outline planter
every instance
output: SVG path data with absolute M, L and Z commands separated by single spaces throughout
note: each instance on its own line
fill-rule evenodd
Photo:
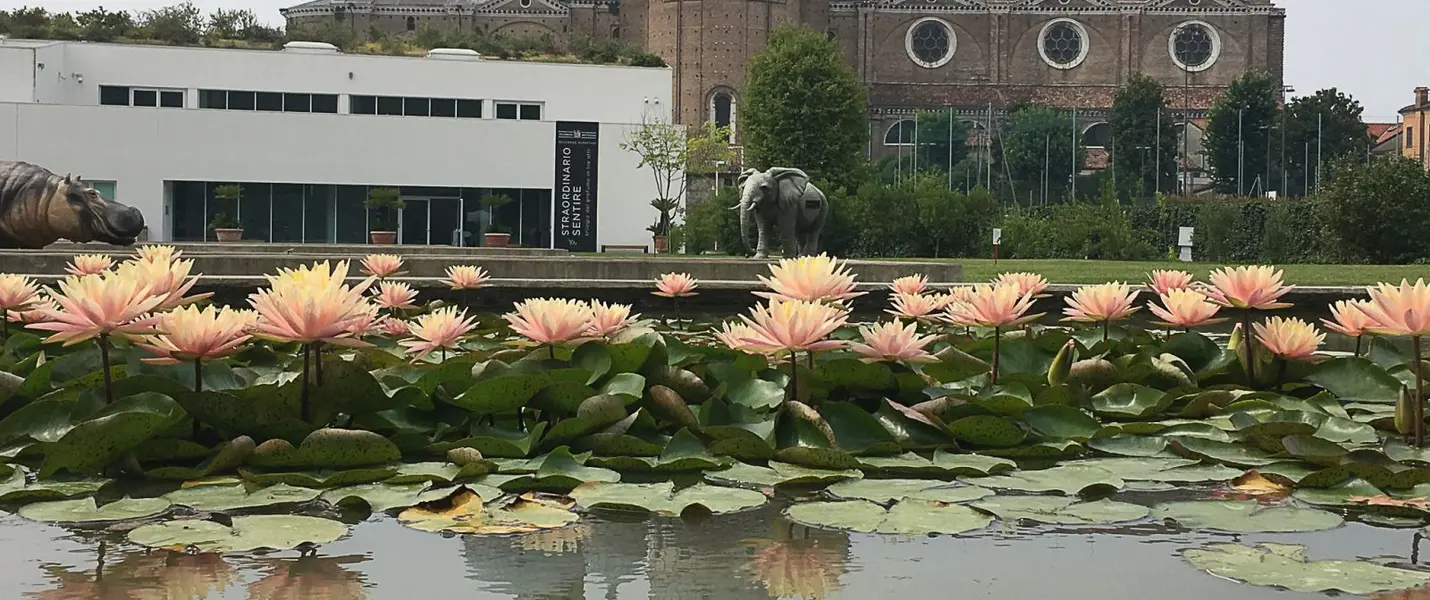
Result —
M 489 233 L 485 234 L 483 243 L 483 247 L 504 248 L 509 247 L 510 241 L 510 233 Z
M 393 231 L 370 231 L 369 235 L 371 244 L 378 245 L 394 245 L 396 242 L 397 232 Z
M 215 228 L 214 231 L 216 241 L 221 242 L 238 242 L 242 240 L 243 229 Z
M 653 240 L 654 252 L 658 254 L 667 252 L 667 236 L 659 235 L 654 235 Z

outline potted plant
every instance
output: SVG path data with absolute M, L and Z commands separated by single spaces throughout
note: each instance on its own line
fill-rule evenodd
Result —
M 512 199 L 505 195 L 497 194 L 485 196 L 480 199 L 481 204 L 487 208 L 488 213 L 487 226 L 482 246 L 487 247 L 504 248 L 509 247 L 511 229 L 499 223 L 496 218 L 496 209 L 512 201 Z
M 658 199 L 651 201 L 651 205 L 659 211 L 659 217 L 653 225 L 647 228 L 653 235 L 654 252 L 659 253 L 667 252 L 667 244 L 672 222 L 672 212 L 677 209 L 679 200 L 674 198 L 668 199 Z
M 237 242 L 242 241 L 243 230 L 237 220 L 225 213 L 216 213 L 209 226 L 214 232 L 215 237 L 218 242 Z
M 377 245 L 388 245 L 395 244 L 397 236 L 396 226 L 398 212 L 405 208 L 405 202 L 400 199 L 400 189 L 389 187 L 375 187 L 370 189 L 365 204 L 366 208 L 370 210 L 370 243 Z

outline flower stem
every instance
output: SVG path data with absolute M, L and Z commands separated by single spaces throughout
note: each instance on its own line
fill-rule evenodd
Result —
M 314 362 L 314 376 L 315 385 L 321 387 L 323 382 L 322 371 L 322 342 L 314 342 L 312 345 L 312 350 Z
M 1255 376 L 1258 359 L 1256 352 L 1255 336 L 1252 329 L 1250 308 L 1242 310 L 1242 319 L 1243 341 L 1245 345 L 1247 358 L 1246 371 L 1247 383 L 1249 387 L 1255 388 Z
M 1355 340 L 1355 346 L 1354 357 L 1360 357 L 1362 349 L 1363 336 L 1357 336 Z
M 1412 357 L 1416 380 L 1414 417 L 1415 421 L 1414 433 L 1416 448 L 1423 447 L 1424 441 L 1424 398 L 1422 376 L 1421 351 L 1421 337 L 1412 335 Z
M 1109 338 L 1110 319 L 1103 321 L 1102 334 L 1102 341 L 1107 342 Z
M 302 386 L 300 396 L 300 419 L 306 422 L 309 417 L 309 379 L 308 379 L 310 367 L 311 347 L 307 344 L 303 344 L 303 349 Z
M 790 400 L 798 400 L 798 396 L 797 367 L 798 367 L 797 354 L 792 351 L 790 358 L 790 372 L 791 376 L 789 392 Z
M 202 363 L 197 357 L 194 361 L 194 372 L 195 380 L 194 391 L 197 393 L 202 391 Z M 197 440 L 200 430 L 200 422 L 197 417 L 193 417 L 192 430 L 192 439 Z
M 994 326 L 993 345 L 993 351 L 990 380 L 992 384 L 997 384 L 999 360 L 1000 348 L 1000 340 L 1001 328 Z
M 1286 359 L 1280 356 L 1274 356 L 1273 361 L 1275 365 L 1275 379 L 1272 383 L 1274 389 L 1278 389 L 1281 383 L 1284 379 L 1287 363 Z
M 0 311 L 0 328 L 3 328 L 3 338 L 8 341 L 9 334 L 8 329 L 8 320 L 9 308 Z
M 102 334 L 97 337 L 97 342 L 100 348 L 106 404 L 113 404 L 112 375 L 110 371 L 109 350 L 107 339 L 107 334 Z
M 676 319 L 676 329 L 681 329 L 682 325 L 680 310 L 680 306 L 679 297 L 673 298 L 675 321 Z

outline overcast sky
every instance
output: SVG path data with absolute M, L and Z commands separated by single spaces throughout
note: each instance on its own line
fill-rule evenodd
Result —
M 1277 4 L 1288 8 L 1286 55 L 1286 80 L 1300 94 L 1334 86 L 1355 96 L 1366 107 L 1366 121 L 1394 121 L 1397 109 L 1413 101 L 1413 89 L 1419 85 L 1430 85 L 1430 70 L 1425 69 L 1425 57 L 1430 56 L 1430 36 L 1425 35 L 1424 28 L 1430 21 L 1430 0 L 1276 0 Z M 101 4 L 108 9 L 142 10 L 172 4 L 176 0 L 0 0 L 0 9 L 39 4 L 56 11 L 83 10 Z M 196 5 L 206 10 L 217 8 L 251 8 L 262 19 L 273 24 L 281 24 L 280 7 L 295 4 L 302 0 L 193 0 Z

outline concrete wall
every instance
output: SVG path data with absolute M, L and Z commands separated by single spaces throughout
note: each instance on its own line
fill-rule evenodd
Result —
M 33 102 L 35 93 L 34 76 L 35 57 L 33 47 L 0 45 L 0 82 L 0 102 Z

